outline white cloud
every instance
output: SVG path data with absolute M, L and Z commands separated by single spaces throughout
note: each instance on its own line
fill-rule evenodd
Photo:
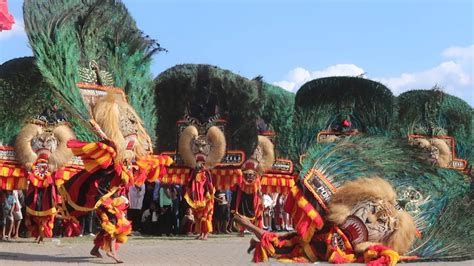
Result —
M 26 31 L 25 33 L 24 25 L 22 21 L 16 20 L 14 24 L 13 25 L 11 30 L 5 30 L 0 32 L 0 41 L 5 41 L 11 38 L 19 36 L 26 36 Z
M 469 45 L 471 46 L 462 47 L 456 46 L 445 49 L 442 53 L 443 56 L 449 58 L 455 58 L 459 59 L 463 61 L 471 60 L 471 64 L 474 57 L 474 45 Z
M 303 68 L 298 67 L 290 71 L 287 75 L 287 80 L 275 82 L 273 84 L 281 87 L 287 90 L 295 92 L 305 83 L 311 80 L 323 77 L 334 76 L 356 76 L 366 73 L 363 69 L 353 64 L 339 64 L 330 66 L 323 70 L 311 72 Z
M 380 81 L 388 87 L 397 95 L 405 91 L 415 89 L 429 89 L 436 85 L 440 86 L 446 92 L 461 98 L 474 105 L 474 71 L 473 67 L 474 55 L 474 45 L 463 47 L 451 47 L 444 50 L 441 55 L 446 59 L 435 67 L 422 71 L 411 73 L 404 73 L 397 77 L 379 78 L 374 78 L 374 80 Z
M 445 49 L 441 54 L 443 61 L 438 65 L 422 71 L 410 73 L 403 73 L 398 76 L 392 77 L 367 77 L 385 84 L 396 96 L 408 90 L 419 89 L 429 89 L 436 85 L 440 86 L 446 92 L 461 98 L 465 100 L 473 106 L 474 102 L 474 45 L 463 47 L 456 46 Z M 357 76 L 366 72 L 362 68 L 354 64 L 338 64 L 319 71 L 310 71 L 300 67 L 295 68 L 288 73 L 286 80 L 272 83 L 287 90 L 295 92 L 306 82 L 317 78 L 332 76 Z

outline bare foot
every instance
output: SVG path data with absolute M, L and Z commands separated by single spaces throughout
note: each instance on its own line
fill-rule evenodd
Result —
M 116 263 L 123 263 L 123 261 L 119 259 L 116 255 L 110 252 L 107 252 L 106 255 L 111 258 L 115 260 Z
M 250 245 L 248 249 L 247 248 L 247 253 L 249 254 L 256 248 L 257 240 L 256 241 L 253 237 L 250 241 Z
M 239 238 L 240 237 L 244 237 L 245 235 L 244 236 L 244 231 L 242 231 L 238 233 Z
M 99 251 L 100 250 L 98 250 L 94 248 L 90 251 L 90 255 L 94 256 L 98 258 L 103 258 L 103 257 Z
M 201 239 L 202 240 L 208 240 L 208 233 L 207 233 L 203 234 L 203 235 Z

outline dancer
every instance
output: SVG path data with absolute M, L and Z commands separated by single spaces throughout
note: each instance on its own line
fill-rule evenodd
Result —
M 198 235 L 197 239 L 207 239 L 208 234 L 212 232 L 212 219 L 215 189 L 229 190 L 242 176 L 240 166 L 244 162 L 246 155 L 251 155 L 255 149 L 257 142 L 257 132 L 255 122 L 261 111 L 261 100 L 262 83 L 259 79 L 249 80 L 225 70 L 209 65 L 190 65 L 176 66 L 165 71 L 156 78 L 156 93 L 159 124 L 158 128 L 157 145 L 159 150 L 166 150 L 163 154 L 167 154 L 175 158 L 175 164 L 170 168 L 161 183 L 182 184 L 184 189 L 184 197 L 187 203 L 193 210 L 196 223 L 195 230 Z M 178 143 L 175 142 L 178 135 Z
M 42 114 L 37 116 L 25 125 L 17 136 L 15 146 L 16 156 L 28 173 L 29 184 L 25 200 L 27 215 L 25 222 L 29 231 L 32 236 L 36 237 L 38 243 L 41 243 L 45 237 L 52 237 L 54 222 L 54 217 L 57 212 L 57 189 L 56 185 L 60 183 L 62 179 L 75 173 L 64 167 L 72 160 L 73 155 L 71 151 L 67 146 L 68 141 L 76 137 L 69 126 L 63 113 L 57 109 L 47 109 Z
M 52 86 L 55 95 L 59 96 L 60 103 L 67 107 L 79 122 L 90 124 L 87 132 L 83 132 L 79 138 L 86 141 L 71 140 L 68 145 L 75 155 L 82 158 L 85 169 L 66 181 L 60 191 L 68 213 L 77 217 L 91 211 L 96 210 L 103 230 L 96 236 L 91 254 L 100 258 L 99 248 L 105 250 L 107 255 L 113 258 L 117 263 L 121 262 L 117 255 L 117 244 L 126 242 L 126 236 L 131 228 L 123 212 L 128 204 L 122 197 L 124 187 L 150 179 L 158 179 L 166 165 L 172 162 L 170 158 L 152 155 L 152 142 L 144 127 L 152 131 L 156 126 L 154 118 L 153 99 L 147 95 L 151 94 L 149 65 L 151 54 L 162 50 L 159 44 L 143 35 L 122 3 L 114 0 L 78 2 L 59 0 L 53 2 L 44 0 L 35 1 L 27 0 L 24 6 L 25 26 L 36 61 L 41 73 Z M 147 119 L 144 123 L 138 113 Z M 135 163 L 139 171 L 133 172 Z M 47 27 L 41 26 L 46 24 L 55 26 Z M 91 131 L 97 135 L 91 137 Z M 127 97 L 125 90 L 131 96 Z
M 248 218 L 255 225 L 260 228 L 263 228 L 263 208 L 261 186 L 261 178 L 265 171 L 272 167 L 274 160 L 274 147 L 272 142 L 267 138 L 263 136 L 258 136 L 258 145 L 251 157 L 245 161 L 242 167 L 243 177 L 240 183 L 235 185 L 232 190 L 231 212 Z M 244 227 L 239 227 L 239 236 L 244 237 Z
M 401 257 L 397 254 L 402 254 L 408 251 L 416 235 L 416 228 L 412 217 L 404 211 L 397 209 L 396 193 L 389 183 L 380 178 L 362 178 L 353 181 L 349 181 L 342 185 L 333 196 L 329 209 L 328 215 L 325 217 L 318 213 L 313 214 L 318 218 L 317 230 L 313 232 L 309 240 L 305 240 L 303 236 L 297 232 L 280 235 L 268 232 L 256 226 L 247 219 L 239 215 L 234 218 L 237 222 L 255 234 L 259 241 L 252 240 L 248 252 L 255 249 L 254 262 L 267 262 L 269 257 L 274 257 L 284 261 L 305 262 L 313 262 L 319 260 L 323 260 L 335 263 L 343 263 L 361 261 L 394 265 Z M 301 203 L 291 202 L 286 205 L 288 209 L 294 208 L 293 204 Z
M 188 182 L 185 187 L 185 191 L 184 198 L 188 204 L 193 210 L 196 221 L 195 230 L 199 234 L 196 239 L 203 240 L 207 240 L 209 232 L 212 232 L 212 218 L 213 214 L 215 189 L 212 181 L 210 168 L 219 163 L 225 153 L 225 138 L 223 133 L 217 126 L 210 126 L 205 135 L 199 134 L 198 128 L 194 125 L 189 125 L 182 133 L 179 140 L 179 150 L 182 155 L 185 162 L 193 168 Z

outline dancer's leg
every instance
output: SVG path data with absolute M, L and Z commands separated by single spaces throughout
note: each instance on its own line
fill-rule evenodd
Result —
M 119 259 L 116 253 L 115 245 L 116 243 L 116 239 L 114 238 L 113 237 L 110 241 L 110 245 L 111 251 L 106 253 L 108 256 L 114 259 L 116 263 L 123 263 L 123 261 Z
M 99 247 L 96 243 L 92 249 L 91 248 L 90 255 L 100 258 L 104 258 L 103 257 L 101 254 L 99 250 Z
M 234 221 L 238 222 L 237 223 L 245 228 L 255 234 L 256 237 L 260 240 L 263 235 L 265 232 L 264 230 L 258 227 L 249 221 L 249 220 L 242 216 L 236 214 L 235 216 L 234 214 Z
M 21 220 L 16 220 L 14 226 L 14 238 L 17 239 L 19 238 L 19 231 Z

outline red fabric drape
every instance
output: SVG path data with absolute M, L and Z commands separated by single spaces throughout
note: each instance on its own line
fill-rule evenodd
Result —
M 7 0 L 0 0 L 0 32 L 4 30 L 11 30 L 13 25 L 15 21 L 13 17 L 8 11 L 8 4 Z

